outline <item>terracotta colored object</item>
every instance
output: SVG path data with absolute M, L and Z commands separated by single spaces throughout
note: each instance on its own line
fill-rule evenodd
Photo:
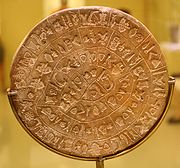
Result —
M 122 154 L 132 149 L 144 140 L 157 125 L 163 116 L 169 99 L 168 80 L 169 80 L 165 60 L 157 42 L 152 35 L 141 23 L 131 16 L 124 13 L 118 10 L 102 7 L 84 7 L 77 9 L 69 9 L 57 12 L 40 22 L 27 36 L 17 51 L 13 61 L 10 77 L 11 81 L 10 92 L 12 105 L 15 109 L 14 112 L 19 121 L 30 135 L 43 145 L 57 153 L 67 156 L 89 160 L 97 160 L 97 158 L 108 158 Z

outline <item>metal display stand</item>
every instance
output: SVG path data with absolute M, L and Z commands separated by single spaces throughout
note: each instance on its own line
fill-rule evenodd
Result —
M 136 143 L 130 148 L 126 149 L 123 151 L 117 154 L 111 155 L 106 157 L 102 157 L 97 159 L 93 159 L 87 158 L 87 159 L 68 156 L 68 157 L 83 160 L 92 160 L 96 161 L 96 168 L 104 168 L 104 160 L 110 159 L 124 154 L 128 152 L 129 152 L 137 147 L 149 138 L 152 134 L 158 127 L 164 118 L 166 114 L 170 104 L 172 97 L 175 84 L 175 80 L 174 78 L 170 76 L 168 81 L 168 85 L 169 89 L 168 94 L 166 101 L 166 105 L 164 109 L 164 111 L 161 116 L 159 121 L 155 124 L 151 131 L 150 130 L 147 136 L 146 136 L 140 141 Z M 19 118 L 19 117 L 15 111 L 16 111 L 15 107 L 13 103 L 12 96 L 16 95 L 18 93 L 14 90 L 9 89 L 7 90 L 8 98 L 9 100 L 14 113 L 17 119 L 29 134 L 37 141 L 47 148 L 52 151 L 52 149 L 48 146 L 44 144 L 39 140 L 32 135 L 27 129 L 26 127 Z

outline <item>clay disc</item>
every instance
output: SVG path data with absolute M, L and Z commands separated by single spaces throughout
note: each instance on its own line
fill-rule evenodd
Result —
M 60 11 L 48 17 L 35 26 L 31 32 L 26 37 L 18 49 L 14 58 L 10 74 L 11 82 L 10 90 L 15 94 L 11 97 L 12 103 L 15 109 L 14 112 L 19 121 L 30 135 L 44 146 L 56 153 L 81 159 L 94 160 L 100 157 L 107 157 L 122 154 L 137 145 L 147 137 L 161 119 L 167 102 L 168 88 L 168 75 L 165 61 L 159 46 L 157 42 L 148 30 L 136 19 L 118 10 L 104 7 L 84 7 L 77 9 L 69 9 Z

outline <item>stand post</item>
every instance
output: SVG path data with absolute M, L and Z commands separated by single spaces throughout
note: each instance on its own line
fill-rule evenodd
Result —
M 104 160 L 100 159 L 96 161 L 96 168 L 104 168 Z

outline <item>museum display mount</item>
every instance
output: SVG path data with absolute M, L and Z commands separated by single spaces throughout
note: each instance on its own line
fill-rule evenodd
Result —
M 11 84 L 7 94 L 14 113 L 17 119 L 31 137 L 48 149 L 61 155 L 76 159 L 96 161 L 96 166 L 100 168 L 104 167 L 104 160 L 116 157 L 126 153 L 137 147 L 149 137 L 155 130 L 161 122 L 165 115 L 169 106 L 172 95 L 175 82 L 174 77 L 169 77 L 164 57 L 156 40 L 143 24 L 133 17 L 119 10 L 105 7 L 96 6 L 62 10 L 55 13 L 46 18 L 36 25 L 26 37 L 18 49 L 14 57 L 10 72 Z

